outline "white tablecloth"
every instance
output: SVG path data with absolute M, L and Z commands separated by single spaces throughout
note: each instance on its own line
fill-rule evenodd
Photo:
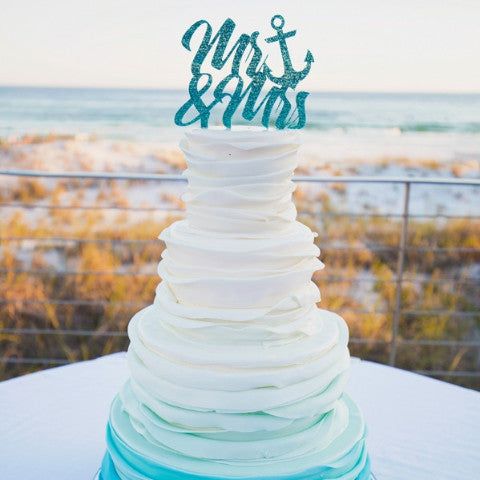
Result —
M 92 480 L 104 451 L 104 429 L 111 400 L 127 376 L 124 354 L 117 354 L 90 361 L 48 370 L 0 383 L 0 479 L 6 480 Z M 480 397 L 479 393 L 374 363 L 356 361 L 353 365 L 349 391 L 364 412 L 369 429 L 369 447 L 374 472 L 379 480 L 443 480 L 472 480 L 480 478 Z

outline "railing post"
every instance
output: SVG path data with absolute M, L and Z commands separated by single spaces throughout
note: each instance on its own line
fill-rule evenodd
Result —
M 404 182 L 404 201 L 402 219 L 402 228 L 399 243 L 397 263 L 395 301 L 392 322 L 392 327 L 390 348 L 389 363 L 391 366 L 395 366 L 398 343 L 398 333 L 402 307 L 402 289 L 404 268 L 406 251 L 408 239 L 409 208 L 410 196 L 410 189 L 411 185 L 409 181 Z

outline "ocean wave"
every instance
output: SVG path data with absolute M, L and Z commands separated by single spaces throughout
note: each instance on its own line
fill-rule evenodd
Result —
M 440 122 L 422 123 L 418 123 L 406 124 L 399 127 L 402 132 L 440 132 L 438 133 L 446 132 L 469 133 L 480 133 L 480 122 L 476 122 L 459 124 L 439 123 Z
M 404 133 L 451 133 L 474 134 L 480 134 L 480 122 L 476 122 L 461 124 L 454 124 L 434 122 L 429 122 L 407 123 L 399 125 L 395 125 L 387 124 L 383 125 L 361 124 L 347 124 L 316 122 L 313 120 L 306 124 L 305 130 L 314 131 L 337 131 L 345 134 L 359 132 L 372 132 L 381 133 L 389 135 L 396 135 Z

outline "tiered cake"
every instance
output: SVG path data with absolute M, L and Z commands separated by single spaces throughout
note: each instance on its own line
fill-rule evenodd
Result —
M 158 270 L 162 279 L 153 305 L 138 313 L 129 324 L 130 347 L 127 355 L 131 378 L 114 401 L 107 430 L 108 448 L 100 475 L 103 480 L 190 479 L 369 479 L 369 464 L 365 444 L 365 426 L 359 410 L 344 391 L 349 369 L 348 329 L 340 316 L 318 308 L 319 290 L 311 280 L 312 274 L 322 267 L 312 231 L 296 220 L 296 210 L 292 201 L 293 184 L 291 178 L 297 164 L 298 134 L 291 130 L 242 129 L 236 130 L 201 129 L 189 132 L 181 145 L 187 160 L 186 219 L 170 226 L 160 236 L 167 246 Z

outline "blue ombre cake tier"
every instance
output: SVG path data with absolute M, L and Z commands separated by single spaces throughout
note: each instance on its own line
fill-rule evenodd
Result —
M 206 442 L 210 441 L 218 451 L 218 460 L 195 458 L 182 455 L 159 444 L 151 438 L 133 428 L 131 421 L 122 408 L 121 400 L 117 397 L 112 406 L 110 419 L 107 429 L 107 452 L 104 458 L 100 475 L 100 480 L 280 480 L 332 480 L 366 480 L 370 478 L 370 465 L 365 444 L 365 426 L 358 408 L 345 394 L 340 401 L 346 408 L 349 417 L 348 426 L 335 440 L 323 448 L 321 435 L 317 436 L 312 443 L 305 443 L 306 451 L 303 455 L 286 455 L 282 458 L 268 458 L 269 439 L 252 442 L 259 451 L 264 450 L 266 457 L 250 461 L 222 461 L 222 440 L 228 444 L 228 439 L 220 440 L 202 438 Z M 330 411 L 309 428 L 314 430 L 320 422 L 327 423 L 336 411 Z M 190 448 L 188 437 L 183 440 L 179 437 L 178 442 L 184 441 L 187 448 Z M 308 432 L 293 432 L 292 435 L 308 436 Z M 195 456 L 199 453 L 192 451 Z

